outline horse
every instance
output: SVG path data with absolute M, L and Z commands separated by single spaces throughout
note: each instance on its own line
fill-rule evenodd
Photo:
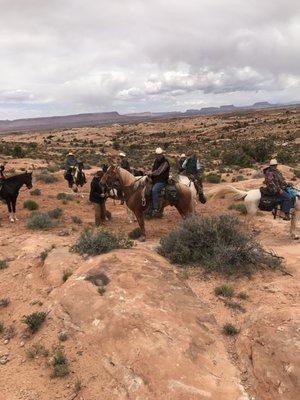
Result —
M 78 192 L 78 188 L 79 186 L 81 187 L 87 182 L 86 179 L 85 175 L 81 168 L 78 167 L 80 166 L 74 166 L 69 168 L 69 169 L 65 174 L 65 178 L 68 182 L 70 188 L 76 193 Z
M 102 183 L 110 185 L 114 184 L 118 182 L 124 195 L 126 204 L 128 207 L 135 215 L 141 230 L 141 241 L 146 241 L 146 236 L 144 218 L 144 212 L 149 209 L 151 202 L 150 196 L 145 196 L 145 190 L 147 182 L 149 178 L 146 175 L 139 178 L 134 177 L 131 173 L 118 166 L 110 166 L 107 171 L 103 176 L 101 180 Z M 176 185 L 179 195 L 177 204 L 174 205 L 182 217 L 182 219 L 194 213 L 194 206 L 193 197 L 190 189 L 186 186 L 178 182 Z M 166 207 L 167 205 L 171 205 L 165 198 L 163 201 L 162 208 Z
M 226 185 L 228 186 L 221 187 L 215 190 L 215 188 L 210 194 L 210 199 L 221 198 L 227 194 L 234 194 L 234 200 L 244 200 L 245 205 L 247 212 L 248 216 L 254 216 L 259 209 L 259 205 L 261 198 L 261 194 L 260 189 L 253 189 L 248 191 L 240 190 L 230 185 Z M 300 201 L 299 196 L 296 196 L 294 208 L 292 209 L 291 216 L 290 234 L 292 239 L 299 239 L 299 237 L 296 233 L 296 229 L 298 212 L 300 212 Z M 295 188 L 298 192 L 300 196 L 300 188 Z
M 0 198 L 7 202 L 6 203 L 8 208 L 9 216 L 10 221 L 13 222 L 17 221 L 16 215 L 16 204 L 19 193 L 20 188 L 25 184 L 28 189 L 32 189 L 32 172 L 27 172 L 14 176 L 6 178 L 3 182 L 0 191 Z

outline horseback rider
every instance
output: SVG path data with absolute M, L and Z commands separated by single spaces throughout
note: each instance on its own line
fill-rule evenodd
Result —
M 64 173 L 65 178 L 68 182 L 69 183 L 69 187 L 72 188 L 72 182 L 71 184 L 72 178 L 72 169 L 78 165 L 78 161 L 73 152 L 69 151 L 69 152 L 66 159 L 65 166 L 65 175 Z
M 276 159 L 271 159 L 269 166 L 263 169 L 263 171 L 265 178 L 264 182 L 270 195 L 276 196 L 278 200 L 281 204 L 282 210 L 285 215 L 284 220 L 290 220 L 290 211 L 293 206 L 293 202 L 291 198 L 286 191 L 289 185 L 288 184 L 281 173 L 278 169 L 278 163 Z
M 127 158 L 125 153 L 124 152 L 120 152 L 119 155 L 120 159 L 119 163 L 121 168 L 122 168 L 128 171 L 129 172 L 131 172 L 130 164 Z
M 160 206 L 159 205 L 159 197 L 162 190 L 167 186 L 169 177 L 170 167 L 169 161 L 165 157 L 164 152 L 159 146 L 155 151 L 156 157 L 152 168 L 152 172 L 149 174 L 151 178 L 153 183 L 152 192 L 152 211 L 153 209 L 152 216 L 160 216 L 159 210 Z
M 187 157 L 186 158 L 186 154 L 182 153 L 184 154 L 181 154 L 178 162 L 178 172 L 179 174 L 183 172 L 184 170 L 182 166 L 183 166 L 183 164 L 185 161 Z
M 96 173 L 91 182 L 90 193 L 89 200 L 94 204 L 95 216 L 95 224 L 97 227 L 106 220 L 106 210 L 105 203 L 108 196 L 108 189 L 106 185 L 101 184 L 101 179 L 104 173 L 104 172 L 100 170 Z
M 198 194 L 199 201 L 204 204 L 207 201 L 205 196 L 204 195 L 203 190 L 202 177 L 203 167 L 200 163 L 194 151 L 190 150 L 187 153 L 187 157 L 185 161 L 184 161 L 182 165 L 182 169 L 185 171 L 186 175 L 194 184 Z
M 4 173 L 5 169 L 5 164 L 4 162 L 0 162 L 0 191 L 2 187 L 2 185 L 3 183 L 6 178 Z

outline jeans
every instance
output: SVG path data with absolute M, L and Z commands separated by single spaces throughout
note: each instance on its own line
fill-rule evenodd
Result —
M 285 213 L 289 213 L 293 205 L 293 201 L 292 200 L 289 196 L 284 190 L 278 197 L 278 199 L 281 203 L 282 207 L 282 211 Z
M 163 188 L 166 187 L 167 183 L 159 182 L 157 183 L 155 183 L 152 189 L 152 207 L 154 210 L 158 210 L 159 208 L 159 196 Z

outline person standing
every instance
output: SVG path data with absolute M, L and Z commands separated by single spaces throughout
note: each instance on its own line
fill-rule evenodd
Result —
M 186 158 L 186 154 L 182 153 L 184 154 L 181 154 L 178 162 L 178 172 L 179 174 L 183 172 L 184 171 L 183 167 L 183 163 L 184 163 L 187 157 Z
M 104 223 L 106 218 L 106 207 L 105 205 L 108 195 L 106 186 L 102 185 L 101 183 L 101 179 L 103 175 L 103 171 L 98 171 L 93 178 L 91 184 L 89 200 L 94 204 L 95 216 L 95 223 L 96 227 L 97 227 Z
M 203 189 L 202 176 L 203 168 L 198 159 L 194 151 L 191 150 L 187 152 L 187 159 L 183 162 L 182 167 L 182 168 L 185 172 L 187 177 L 193 182 L 197 191 L 199 200 L 202 204 L 206 203 L 206 197 L 204 196 Z

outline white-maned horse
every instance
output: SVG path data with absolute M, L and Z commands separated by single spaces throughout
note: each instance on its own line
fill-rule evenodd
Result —
M 253 189 L 248 191 L 240 190 L 230 185 L 226 185 L 216 189 L 210 192 L 209 196 L 211 199 L 220 198 L 227 194 L 234 194 L 234 200 L 244 200 L 244 202 L 248 215 L 253 216 L 256 214 L 259 209 L 259 205 L 261 197 L 260 189 Z M 295 202 L 294 210 L 292 208 L 291 217 L 290 234 L 293 239 L 299 239 L 299 237 L 296 233 L 297 223 L 297 217 L 300 210 L 300 201 L 297 195 Z M 300 196 L 300 188 L 295 188 L 298 192 Z

